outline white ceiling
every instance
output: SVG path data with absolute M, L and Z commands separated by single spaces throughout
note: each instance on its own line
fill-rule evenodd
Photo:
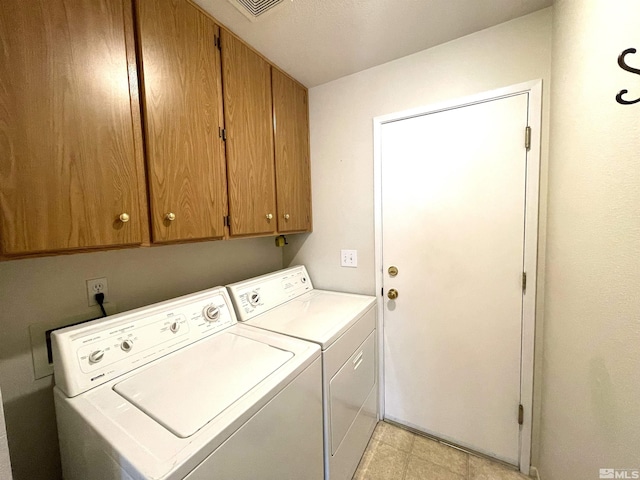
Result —
M 285 0 L 286 6 L 277 7 L 254 22 L 248 19 L 226 0 L 193 0 L 220 22 L 284 70 L 309 88 L 428 48 L 533 12 L 551 5 L 553 0 Z

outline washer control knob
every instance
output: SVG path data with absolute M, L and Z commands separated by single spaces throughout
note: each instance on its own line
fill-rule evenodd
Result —
M 89 358 L 89 362 L 93 364 L 100 362 L 103 359 L 105 351 L 101 349 L 90 353 Z
M 129 339 L 126 339 L 122 341 L 120 346 L 123 351 L 128 352 L 133 348 L 133 341 Z
M 253 291 L 248 295 L 249 302 L 252 306 L 256 306 L 259 304 L 260 300 L 260 295 L 257 291 Z
M 216 306 L 212 304 L 211 304 L 204 308 L 203 314 L 206 320 L 210 322 L 214 322 L 220 319 L 220 309 Z
M 176 321 L 175 321 L 171 323 L 169 327 L 170 331 L 174 333 L 177 333 L 180 328 L 180 324 Z

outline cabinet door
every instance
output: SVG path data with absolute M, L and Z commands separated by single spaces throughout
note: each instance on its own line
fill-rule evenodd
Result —
M 309 156 L 309 137 L 307 92 L 305 88 L 278 70 L 273 67 L 272 76 L 274 120 L 275 157 L 278 219 L 278 229 L 280 233 L 307 231 L 311 231 L 311 190 Z
M 226 178 L 223 142 L 219 132 L 223 121 L 220 70 L 220 54 L 215 44 L 218 28 L 213 21 L 185 0 L 136 0 L 137 20 L 142 69 L 144 111 L 153 241 L 160 242 L 222 237 L 224 233 L 224 217 L 226 213 Z
M 139 134 L 139 114 L 135 68 L 135 50 L 131 30 L 132 7 L 129 0 L 3 0 L 0 15 L 0 178 L 2 253 L 8 255 L 142 243 L 144 222 L 140 201 L 144 202 L 144 173 L 135 156 L 142 154 Z
M 276 233 L 274 160 L 272 119 L 271 75 L 269 63 L 232 35 L 221 28 L 223 77 L 225 110 L 225 122 L 227 134 L 226 147 L 227 159 L 230 224 L 230 234 L 234 236 Z

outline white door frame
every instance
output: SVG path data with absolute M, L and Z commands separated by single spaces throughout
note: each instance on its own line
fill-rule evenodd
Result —
M 526 178 L 524 262 L 525 271 L 527 275 L 527 287 L 523 299 L 521 378 L 520 396 L 524 411 L 524 419 L 520 431 L 519 459 L 520 471 L 528 475 L 531 457 L 531 450 L 534 359 L 534 344 L 536 311 L 538 231 L 538 218 L 541 142 L 542 80 L 535 80 L 458 99 L 420 107 L 373 118 L 374 140 L 374 189 L 375 211 L 375 258 L 376 292 L 381 292 L 383 287 L 382 238 L 382 186 L 381 127 L 386 123 L 471 105 L 524 93 L 529 93 L 528 124 L 531 128 L 531 136 L 530 149 L 527 153 Z M 384 302 L 380 301 L 377 306 L 378 310 L 379 396 L 379 408 L 381 419 L 385 416 L 384 381 Z

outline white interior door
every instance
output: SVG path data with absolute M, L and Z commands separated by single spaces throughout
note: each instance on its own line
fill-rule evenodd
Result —
M 518 416 L 521 388 L 521 358 L 523 303 L 522 277 L 524 257 L 527 156 L 524 140 L 528 117 L 529 94 L 522 93 L 383 124 L 380 128 L 382 236 L 382 258 L 384 295 L 384 373 L 385 417 L 457 444 L 516 465 L 519 461 L 519 431 Z M 390 289 L 398 290 L 398 298 L 390 301 L 387 296 Z M 397 266 L 398 274 L 394 278 L 387 273 L 390 266 Z

